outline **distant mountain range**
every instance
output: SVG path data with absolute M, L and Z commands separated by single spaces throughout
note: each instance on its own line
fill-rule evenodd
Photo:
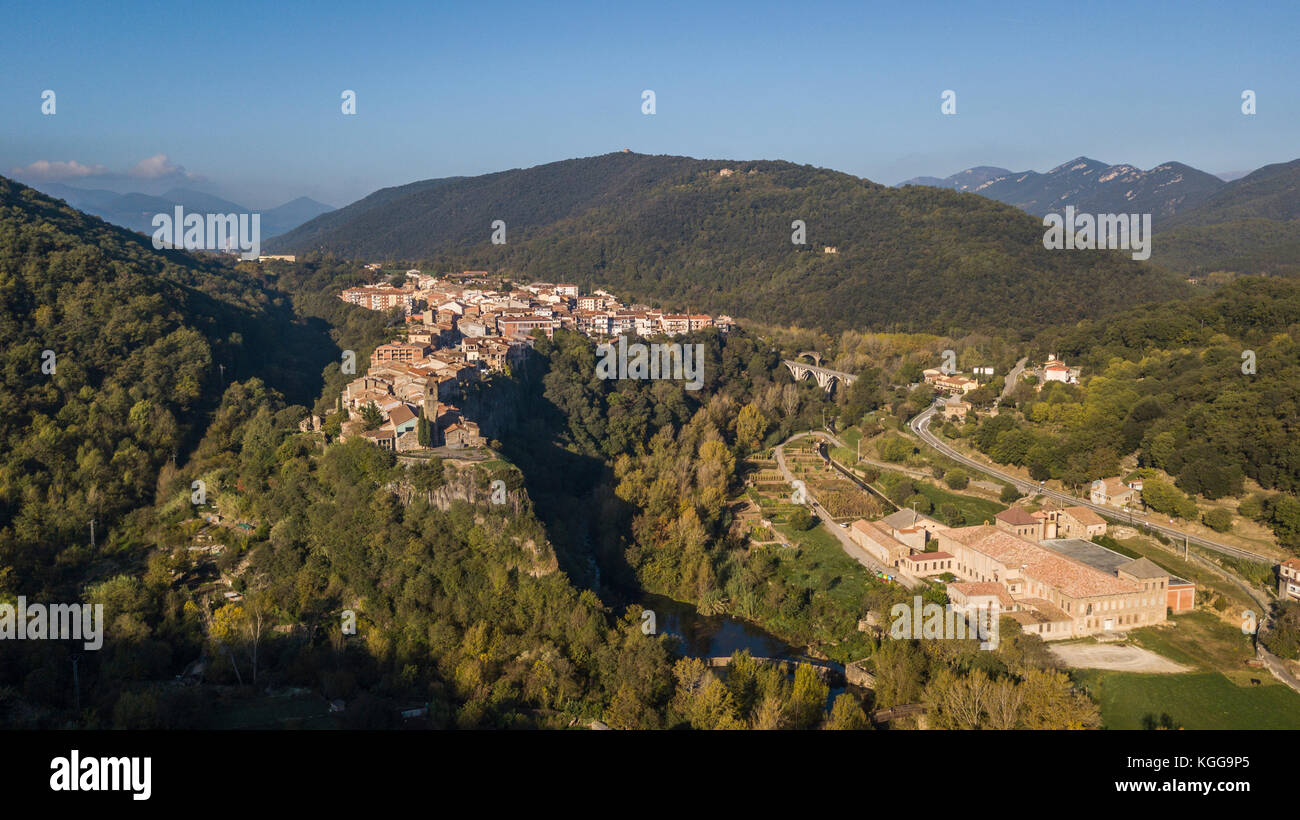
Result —
M 963 171 L 936 182 L 931 176 L 905 181 L 900 186 L 922 184 L 975 193 L 1018 207 L 1036 216 L 1062 211 L 1067 204 L 1084 213 L 1151 213 L 1157 226 L 1178 212 L 1199 205 L 1227 183 L 1217 177 L 1178 162 L 1165 163 L 1146 171 L 1127 164 L 1110 165 L 1085 157 L 1079 157 L 1042 174 L 1034 171 L 1013 172 L 992 166 L 981 166 Z
M 1157 234 L 1152 261 L 1191 276 L 1218 271 L 1300 276 L 1300 160 L 1270 165 L 1228 181 L 1178 162 L 1165 163 L 1145 171 L 1130 165 L 1110 165 L 1082 156 L 1046 172 L 1013 172 L 990 166 L 978 166 L 944 178 L 918 177 L 899 183 L 899 187 L 921 185 L 974 193 L 1012 205 L 1036 216 L 1062 211 L 1070 204 L 1080 213 L 1151 213 Z
M 50 196 L 64 200 L 74 208 L 99 217 L 111 223 L 147 234 L 153 233 L 152 219 L 159 213 L 171 214 L 178 205 L 188 212 L 209 213 L 260 213 L 261 237 L 265 239 L 283 234 L 316 217 L 334 210 L 334 208 L 303 196 L 272 209 L 258 211 L 207 193 L 183 188 L 174 188 L 160 195 L 137 193 L 120 193 L 105 190 L 77 188 L 59 183 L 32 183 L 32 187 Z
M 891 188 L 841 172 L 777 161 L 708 160 L 621 152 L 472 177 L 428 180 L 383 190 L 309 222 L 265 245 L 270 252 L 318 253 L 366 261 L 407 261 L 438 270 L 491 269 L 506 276 L 610 287 L 628 298 L 767 321 L 837 330 L 863 327 L 944 331 L 1014 325 L 1024 328 L 1103 314 L 1131 304 L 1182 295 L 1185 284 L 1122 253 L 1071 254 L 1045 250 L 1041 222 L 1001 203 L 927 187 Z M 506 244 L 491 243 L 492 226 L 498 219 L 506 224 Z M 798 220 L 807 228 L 803 244 L 792 242 Z

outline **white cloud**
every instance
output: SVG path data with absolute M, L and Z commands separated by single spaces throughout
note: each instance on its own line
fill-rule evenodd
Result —
M 167 154 L 159 153 L 138 162 L 128 173 L 132 177 L 148 179 L 153 179 L 178 173 L 185 174 L 184 169 L 170 162 Z
M 24 177 L 48 180 L 73 179 L 106 174 L 106 169 L 101 165 L 90 166 L 74 161 L 58 161 L 38 160 L 25 167 L 16 167 L 12 169 L 13 175 Z

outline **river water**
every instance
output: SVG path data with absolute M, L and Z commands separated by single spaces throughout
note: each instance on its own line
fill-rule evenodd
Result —
M 657 632 L 678 638 L 679 651 L 686 656 L 700 658 L 727 657 L 738 651 L 748 650 L 754 658 L 797 659 L 809 657 L 798 648 L 750 623 L 726 615 L 706 616 L 698 613 L 694 605 L 661 596 L 646 594 L 641 605 L 655 612 Z M 845 686 L 842 664 L 826 662 L 839 673 L 830 687 L 825 707 L 828 711 L 836 696 L 850 690 Z M 855 697 L 862 698 L 862 693 L 852 688 Z M 725 674 L 725 670 L 717 668 L 716 673 Z

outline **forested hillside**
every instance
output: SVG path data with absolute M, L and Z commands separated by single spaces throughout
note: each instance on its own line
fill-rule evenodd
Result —
M 162 466 L 192 448 L 225 386 L 233 380 L 259 376 L 299 402 L 316 392 L 327 351 L 320 348 L 321 335 L 294 319 L 287 297 L 268 289 L 257 274 L 214 258 L 153 250 L 148 239 L 80 213 L 29 188 L 0 177 L 0 592 L 68 595 L 76 591 L 91 560 L 89 522 L 96 519 L 101 547 L 118 517 L 151 500 Z
M 1266 166 L 1222 187 L 1197 207 L 1180 212 L 1167 221 L 1156 238 L 1152 260 L 1173 270 L 1194 275 L 1223 271 L 1243 274 L 1300 275 L 1300 160 Z
M 313 221 L 270 244 L 281 250 L 335 254 L 363 260 L 404 259 L 435 269 L 490 269 L 515 278 L 576 282 L 679 309 L 690 308 L 836 331 L 855 328 L 956 332 L 1013 325 L 1020 330 L 1104 315 L 1136 303 L 1182 296 L 1186 285 L 1119 252 L 1053 252 L 1042 248 L 1042 222 L 1014 208 L 975 196 L 921 187 L 893 189 L 838 172 L 781 162 L 733 162 L 619 153 L 466 179 L 435 180 L 384 191 Z M 506 222 L 506 244 L 491 244 L 492 221 Z M 791 244 L 794 220 L 806 224 L 806 245 Z
M 1075 488 L 1118 472 L 1121 457 L 1137 454 L 1138 464 L 1173 475 L 1177 485 L 1151 506 L 1185 517 L 1196 517 L 1184 493 L 1214 499 L 1243 495 L 1248 479 L 1263 491 L 1243 500 L 1238 513 L 1270 525 L 1284 545 L 1300 548 L 1300 436 L 1294 426 L 1300 409 L 1300 349 L 1295 340 L 1300 327 L 1300 282 L 1245 277 L 1181 305 L 1139 308 L 1101 322 L 1089 322 L 1045 332 L 1033 343 L 1040 353 L 1055 352 L 1068 362 L 1081 364 L 1089 378 L 1080 386 L 1050 383 L 1039 393 L 1023 384 L 1012 397 L 1020 413 L 1002 413 L 966 430 L 978 447 L 999 462 L 1025 465 L 1034 479 L 1056 478 Z

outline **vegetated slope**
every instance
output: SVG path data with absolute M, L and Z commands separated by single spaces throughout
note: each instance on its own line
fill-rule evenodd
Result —
M 1118 252 L 1050 251 L 1043 248 L 1041 221 L 983 198 L 923 187 L 893 189 L 842 173 L 782 162 L 734 162 L 618 153 L 465 179 L 435 180 L 384 191 L 315 220 L 269 244 L 278 251 L 331 253 L 358 259 L 418 260 L 437 269 L 488 268 L 521 278 L 572 281 L 585 286 L 604 286 L 672 308 L 706 310 L 835 330 L 854 327 L 948 331 L 992 327 L 1036 328 L 1055 321 L 1097 316 L 1140 302 L 1184 295 L 1185 285 Z M 495 246 L 490 240 L 493 220 L 506 222 L 507 243 Z M 791 243 L 796 219 L 806 225 L 806 245 Z
M 1181 212 L 1170 219 L 1156 239 L 1153 258 L 1168 268 L 1192 275 L 1221 271 L 1246 274 L 1300 275 L 1300 164 L 1299 160 L 1266 166 L 1226 185 L 1196 208 Z
M 1168 221 L 1169 228 L 1193 225 L 1207 225 L 1247 219 L 1268 219 L 1282 222 L 1300 219 L 1300 158 L 1292 161 L 1265 166 L 1237 180 L 1226 184 L 1197 207 L 1180 213 Z
M 25 186 L 0 177 L 0 593 L 70 593 L 67 584 L 80 584 L 88 563 L 102 556 L 89 548 L 89 521 L 97 520 L 101 553 L 110 527 L 119 516 L 150 500 L 165 461 L 182 456 L 202 431 L 207 414 L 230 381 L 258 376 L 298 400 L 314 392 L 327 350 L 309 329 L 294 321 L 287 298 L 266 289 L 258 277 L 227 262 L 177 251 L 155 252 L 147 238 L 82 214 Z
M 1025 465 L 1034 479 L 1057 478 L 1076 487 L 1117 473 L 1121 457 L 1136 453 L 1141 466 L 1161 469 L 1175 477 L 1179 490 L 1212 499 L 1241 495 L 1249 478 L 1269 492 L 1243 500 L 1238 512 L 1272 526 L 1281 544 L 1300 548 L 1300 439 L 1294 430 L 1300 405 L 1300 281 L 1245 276 L 1180 304 L 1140 307 L 1102 321 L 1086 321 L 1045 331 L 1033 344 L 1039 352 L 1051 351 L 1084 368 L 1084 385 L 1048 384 L 1040 394 L 1023 385 L 1011 396 L 1019 413 L 1007 412 L 985 419 L 973 436 L 976 445 L 1000 462 Z M 1170 489 L 1163 501 L 1146 500 L 1154 509 L 1187 517 L 1196 510 Z

